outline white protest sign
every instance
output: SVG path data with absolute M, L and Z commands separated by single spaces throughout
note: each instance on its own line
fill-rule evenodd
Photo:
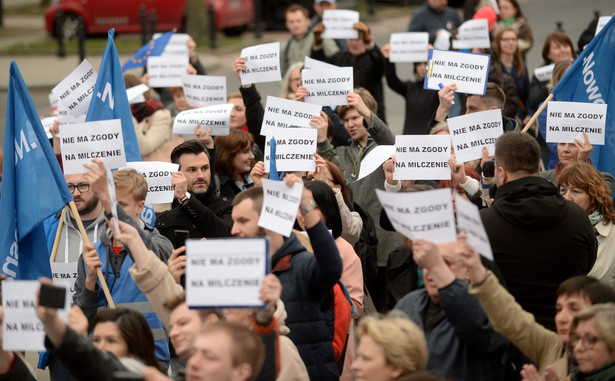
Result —
M 4 318 L 2 322 L 2 349 L 6 351 L 36 351 L 45 350 L 44 343 L 45 331 L 42 323 L 38 318 L 35 312 L 36 293 L 40 286 L 40 282 L 31 280 L 33 281 L 2 281 L 2 303 L 4 310 Z M 70 308 L 70 293 L 66 291 L 65 308 L 57 310 L 59 317 L 66 322 L 68 319 L 68 308 Z M 54 286 L 65 286 L 67 285 L 55 281 Z
M 41 118 L 41 123 L 44 129 L 48 139 L 50 139 L 54 136 L 49 132 L 50 129 L 58 118 L 56 117 L 46 117 L 42 119 Z
M 148 186 L 148 190 L 145 202 L 153 204 L 160 203 L 169 203 L 173 201 L 174 191 L 171 184 L 172 174 L 178 171 L 179 164 L 163 162 L 151 162 L 127 162 L 126 167 L 134 169 L 145 177 Z
M 262 179 L 262 185 L 264 194 L 263 203 L 258 224 L 258 226 L 265 228 L 283 235 L 287 237 L 290 236 L 301 200 L 303 189 L 303 185 L 298 183 L 294 183 L 292 188 L 288 187 L 285 182 L 265 179 Z
M 240 72 L 240 76 L 242 85 L 257 83 L 277 81 L 281 80 L 280 57 L 280 42 L 263 44 L 245 48 L 241 51 L 241 57 L 245 58 L 247 70 Z
M 363 158 L 357 179 L 357 181 L 367 176 L 376 170 L 395 153 L 395 145 L 378 145 L 373 149 Z
M 182 78 L 184 93 L 188 104 L 194 107 L 205 106 L 210 106 L 227 103 L 227 81 L 225 76 L 216 76 L 190 75 L 184 74 Z
M 411 239 L 424 239 L 436 243 L 452 242 L 456 240 L 456 232 L 450 188 L 444 188 L 435 190 L 416 192 L 391 193 L 376 189 L 376 193 L 383 208 L 396 231 Z
M 233 238 L 229 239 L 186 240 L 186 302 L 189 307 L 207 308 L 262 307 L 263 303 L 259 298 L 259 293 L 264 277 L 270 272 L 269 257 L 269 245 L 266 238 L 241 239 Z
M 429 34 L 426 32 L 407 32 L 405 33 L 392 33 L 390 37 L 390 51 L 389 62 L 427 62 L 428 54 L 428 47 Z
M 127 96 L 128 100 L 130 104 L 134 104 L 138 103 L 145 102 L 144 93 L 150 88 L 145 84 L 139 84 L 139 85 L 131 87 L 127 89 L 126 88 Z
M 555 66 L 555 64 L 551 64 L 549 65 L 543 66 L 535 69 L 534 74 L 538 80 L 542 82 L 549 81 L 551 80 L 553 71 Z
M 54 94 L 50 92 L 48 96 L 48 99 L 51 107 L 55 106 L 57 105 L 59 101 L 58 97 Z
M 321 35 L 322 38 L 333 39 L 359 39 L 359 31 L 353 28 L 354 24 L 358 22 L 360 17 L 359 12 L 350 10 L 326 9 L 323 13 L 322 21 L 325 27 L 324 31 Z
M 51 267 L 52 275 L 53 280 L 59 280 L 67 282 L 69 298 L 72 302 L 72 298 L 75 293 L 74 286 L 77 276 L 78 266 L 78 262 L 77 261 L 73 262 L 68 262 L 64 263 L 60 262 L 50 262 Z
M 85 58 L 78 67 L 55 87 L 52 89 L 52 93 L 59 98 L 59 103 L 69 110 L 70 114 L 77 117 L 87 112 L 91 99 L 92 94 L 97 80 L 97 73 L 88 61 Z
M 397 135 L 395 145 L 395 171 L 392 177 L 396 180 L 450 180 L 451 176 L 451 172 L 447 162 L 451 154 L 451 142 L 450 135 Z
M 447 50 L 450 49 L 450 41 L 451 33 L 444 29 L 440 29 L 437 35 L 433 45 L 435 49 L 443 50 Z
M 275 137 L 276 145 L 276 151 L 275 158 L 277 171 L 315 171 L 314 153 L 316 152 L 317 138 L 317 133 L 316 129 L 293 128 L 270 128 L 271 135 L 267 135 L 264 152 L 265 172 L 270 172 L 271 144 L 272 137 Z
M 465 162 L 483 157 L 482 156 L 482 147 L 486 146 L 489 152 L 489 156 L 495 156 L 495 142 L 498 137 L 503 134 L 503 125 L 501 111 L 500 109 L 494 109 L 460 116 L 448 119 L 448 123 L 454 150 L 457 162 Z
M 173 134 L 194 134 L 197 125 L 201 124 L 200 128 L 206 130 L 211 127 L 211 136 L 225 136 L 229 134 L 230 126 L 230 117 L 234 104 L 222 104 L 220 105 L 211 106 L 200 108 L 192 109 L 180 112 L 176 117 L 173 124 Z
M 323 106 L 328 106 L 347 105 L 347 100 L 346 95 L 353 90 L 353 67 L 339 67 L 334 69 L 321 70 L 317 69 L 302 70 L 302 77 L 303 85 L 308 89 L 309 93 L 305 98 L 305 102 L 316 104 Z
M 497 15 L 500 15 L 500 12 L 499 7 L 497 1 L 498 0 L 490 0 L 490 4 L 491 6 L 495 11 Z
M 583 132 L 587 133 L 590 143 L 594 145 L 604 145 L 605 139 L 605 129 L 607 109 L 607 104 L 586 103 L 576 102 L 562 102 L 550 101 L 547 106 L 547 130 L 546 141 L 557 143 L 572 143 L 576 137 L 584 142 Z
M 150 56 L 147 60 L 147 71 L 149 75 L 148 83 L 150 87 L 157 87 L 161 88 L 168 87 L 178 87 L 182 86 L 182 76 L 187 73 L 188 57 L 172 55 L 174 56 Z
M 180 33 L 174 33 L 170 38 L 161 55 L 164 56 L 175 56 L 179 55 L 189 57 L 189 52 L 187 44 L 187 41 L 190 36 L 188 34 Z M 161 33 L 155 33 L 152 38 L 156 39 L 163 35 Z
M 62 103 L 58 103 L 57 114 L 57 118 L 60 123 L 60 130 L 62 127 L 62 125 L 78 123 L 84 123 L 86 118 L 87 113 L 82 114 L 78 116 L 73 116 L 67 106 L 63 105 Z
M 601 16 L 598 21 L 595 32 L 595 35 L 597 35 L 604 27 L 610 20 L 612 16 Z
M 121 168 L 126 166 L 126 158 L 120 119 L 88 122 L 66 125 L 61 126 L 61 136 L 60 140 L 63 164 L 64 174 L 71 174 L 88 172 L 83 163 L 91 163 L 91 159 L 100 159 L 104 164 L 106 168 L 111 169 Z
M 315 128 L 309 124 L 311 120 L 314 116 L 320 115 L 321 107 L 320 105 L 290 100 L 276 97 L 268 96 L 265 108 L 261 130 L 261 135 L 269 135 L 272 127 L 288 128 L 292 127 Z
M 452 43 L 454 49 L 490 48 L 491 46 L 488 23 L 487 19 L 475 19 L 466 21 L 458 28 L 458 33 Z
M 460 232 L 466 233 L 468 243 L 478 252 L 488 259 L 493 260 L 493 255 L 488 237 L 481 219 L 478 207 L 462 197 L 456 192 L 454 192 L 456 216 L 457 216 L 457 224 Z
M 335 69 L 339 67 L 335 65 L 334 65 L 305 56 L 304 59 L 304 69 L 321 69 L 319 70 Z
M 490 55 L 437 50 L 430 50 L 429 57 L 428 71 L 424 81 L 424 89 L 440 90 L 440 85 L 445 86 L 455 83 L 460 93 L 484 95 L 486 91 L 487 81 L 490 63 Z

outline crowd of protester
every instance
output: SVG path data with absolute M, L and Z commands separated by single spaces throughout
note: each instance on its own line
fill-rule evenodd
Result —
M 77 278 L 67 324 L 55 309 L 37 303 L 36 312 L 44 328 L 46 352 L 40 355 L 39 367 L 49 369 L 51 380 L 396 380 L 588 380 L 615 380 L 615 212 L 612 195 L 615 182 L 611 174 L 598 172 L 589 157 L 593 148 L 586 136 L 571 143 L 545 143 L 546 110 L 526 133 L 521 130 L 577 57 L 570 35 L 556 30 L 543 41 L 536 41 L 518 0 L 498 0 L 498 16 L 489 1 L 470 1 L 474 18 L 488 18 L 493 48 L 472 50 L 492 56 L 486 95 L 459 94 L 455 83 L 435 91 L 422 88 L 428 63 L 414 63 L 414 79 L 401 81 L 390 58 L 391 46 L 377 47 L 366 22 L 355 23 L 358 39 L 324 40 L 323 10 L 338 8 L 337 0 L 314 0 L 314 18 L 308 9 L 294 3 L 285 12 L 289 37 L 279 49 L 283 79 L 280 94 L 261 94 L 254 84 L 244 84 L 226 97 L 232 109 L 228 136 L 214 136 L 199 124 L 191 137 L 173 134 L 173 120 L 179 112 L 191 109 L 182 87 L 147 90 L 142 101 L 131 105 L 138 144 L 144 161 L 166 161 L 180 166 L 172 176 L 173 203 L 156 205 L 156 226 L 148 226 L 140 219 L 148 190 L 145 178 L 132 168 L 108 173 L 101 161 L 94 158 L 83 173 L 64 176 L 79 215 L 70 210 L 45 220 L 48 247 L 57 251 L 51 262 L 77 262 Z M 304 56 L 352 69 L 355 89 L 347 94 L 347 105 L 325 108 L 309 122 L 318 131 L 314 172 L 285 172 L 282 179 L 287 185 L 304 184 L 293 232 L 287 237 L 258 225 L 264 200 L 262 181 L 270 176 L 265 171 L 265 137 L 260 134 L 265 111 L 262 99 L 271 95 L 302 102 L 309 93 L 301 81 Z M 450 155 L 451 180 L 395 180 L 395 155 L 366 177 L 359 177 L 364 158 L 379 146 L 396 144 L 385 117 L 384 83 L 405 99 L 406 110 L 385 110 L 404 115 L 403 135 L 450 135 L 447 118 L 500 108 L 504 133 L 496 140 L 494 157 L 485 148 L 481 159 L 463 163 Z M 176 232 L 185 230 L 189 239 L 269 237 L 271 271 L 262 282 L 259 297 L 265 308 L 189 309 L 185 291 L 186 247 Z M 461 232 L 456 241 L 438 244 L 397 234 L 376 196 L 377 189 L 389 192 L 423 192 L 440 188 L 469 200 L 478 207 L 493 253 L 493 261 L 476 252 Z M 412 14 L 408 31 L 429 33 L 430 45 L 445 31 L 454 35 L 464 19 L 445 0 L 428 0 Z M 21 353 L 0 350 L 0 380 L 33 380 L 35 376 Z M 525 61 L 528 51 L 541 45 L 544 65 L 555 64 L 551 81 L 539 81 Z M 191 38 L 189 74 L 205 74 Z M 61 125 L 57 121 L 50 130 L 52 147 L 59 158 Z M 124 74 L 126 88 L 147 82 L 149 77 Z M 237 57 L 232 66 L 237 79 L 246 68 L 245 58 Z M 111 309 L 99 277 L 104 277 L 115 305 Z M 109 195 L 108 180 L 115 183 L 116 195 Z M 112 200 L 117 200 L 117 217 L 113 216 Z

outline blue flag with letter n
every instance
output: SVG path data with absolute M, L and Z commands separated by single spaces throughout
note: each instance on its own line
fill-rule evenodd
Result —
M 141 48 L 131 57 L 126 61 L 122 68 L 124 72 L 131 69 L 142 67 L 146 65 L 148 57 L 153 56 L 160 56 L 164 50 L 174 33 L 173 30 L 162 35 L 155 39 L 151 40 Z
M 110 29 L 108 33 L 108 40 L 102 60 L 92 98 L 86 117 L 86 122 L 115 119 L 121 119 L 122 131 L 126 156 L 126 161 L 141 161 L 141 157 L 128 98 L 121 68 L 114 42 L 114 29 Z
M 16 63 L 12 61 L 10 67 L 10 73 L 7 103 L 4 149 L 3 175 L 0 199 L 0 220 L 2 224 L 0 231 L 0 262 L 1 272 L 10 278 L 17 279 L 36 279 L 41 276 L 51 277 L 50 259 L 43 224 L 45 219 L 61 210 L 72 198 L 59 165 L 47 138 L 34 105 Z
M 552 91 L 555 101 L 565 101 L 608 104 L 607 110 L 605 136 L 605 146 L 595 146 L 591 156 L 593 163 L 598 170 L 615 175 L 615 95 L 613 102 L 609 102 L 610 91 L 615 88 L 615 17 L 612 17 L 598 35 L 593 38 Z

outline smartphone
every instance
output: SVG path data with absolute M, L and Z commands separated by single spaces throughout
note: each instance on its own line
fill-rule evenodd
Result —
M 39 297 L 39 305 L 52 308 L 61 309 L 65 307 L 66 295 L 66 288 L 62 287 L 59 287 L 47 284 L 43 284 L 41 287 Z
M 188 237 L 189 232 L 186 230 L 176 230 L 174 231 L 175 241 L 175 248 L 179 248 L 183 246 L 185 246 L 185 242 Z M 185 252 L 181 254 L 181 255 L 185 255 Z

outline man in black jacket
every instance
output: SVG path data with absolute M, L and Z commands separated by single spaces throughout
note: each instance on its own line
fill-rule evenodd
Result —
M 231 204 L 218 198 L 214 187 L 211 183 L 212 179 L 213 166 L 210 154 L 203 144 L 197 140 L 190 140 L 179 145 L 171 152 L 171 161 L 179 165 L 179 171 L 173 174 L 172 180 L 175 196 L 172 209 L 161 214 L 156 221 L 156 227 L 160 233 L 169 239 L 177 249 L 175 230 L 187 230 L 190 238 L 204 238 L 229 237 L 232 224 L 231 214 L 232 208 Z M 212 150 L 211 156 L 215 155 L 215 150 Z
M 524 309 L 534 315 L 537 322 L 554 331 L 554 295 L 559 284 L 572 276 L 587 274 L 595 262 L 597 245 L 593 229 L 585 211 L 574 203 L 566 201 L 552 184 L 538 176 L 540 147 L 531 135 L 513 130 L 496 139 L 495 156 L 495 178 L 498 187 L 492 207 L 481 210 L 481 217 L 490 241 L 495 260 L 508 286 L 510 292 Z

